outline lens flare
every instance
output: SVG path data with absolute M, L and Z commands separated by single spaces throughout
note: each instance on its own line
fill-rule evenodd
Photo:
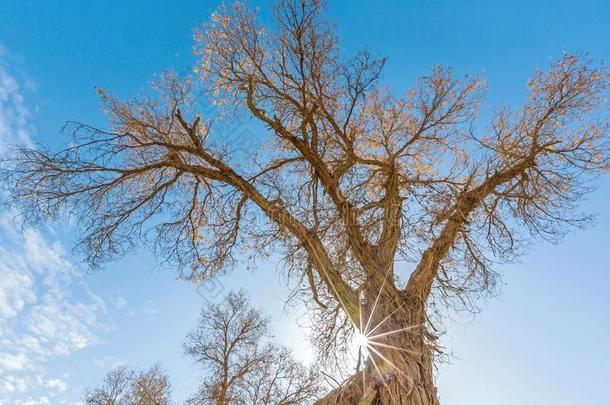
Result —
M 372 324 L 377 307 L 389 273 L 388 271 L 374 301 L 373 306 L 366 320 L 363 317 L 362 302 L 359 302 L 359 325 L 354 324 L 356 331 L 353 338 L 353 343 L 358 352 L 359 365 L 361 358 L 370 360 L 381 382 L 385 384 L 382 369 L 387 369 L 386 365 L 402 375 L 404 372 L 378 350 L 382 348 L 404 352 L 410 354 L 417 355 L 418 353 L 401 347 L 397 347 L 386 343 L 380 342 L 379 339 L 398 333 L 412 333 L 416 330 L 420 330 L 421 325 L 414 325 L 381 332 L 376 331 L 389 320 L 400 308 L 397 308 L 382 320 L 376 324 Z M 366 388 L 366 373 L 365 368 L 362 368 L 363 392 Z

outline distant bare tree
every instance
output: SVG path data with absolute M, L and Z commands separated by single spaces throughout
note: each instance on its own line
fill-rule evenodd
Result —
M 126 367 L 118 367 L 107 374 L 104 379 L 102 385 L 91 390 L 87 390 L 84 397 L 84 400 L 87 405 L 126 405 L 130 389 L 133 376 L 133 372 L 128 370 Z
M 171 385 L 167 376 L 163 371 L 158 364 L 146 371 L 136 374 L 132 380 L 131 389 L 131 397 L 133 401 L 129 405 L 171 405 Z
M 29 221 L 68 212 L 75 213 L 84 231 L 80 243 L 92 265 L 129 251 L 140 242 L 152 242 L 162 258 L 176 264 L 186 277 L 200 281 L 232 268 L 239 254 L 278 252 L 313 312 L 321 359 L 346 350 L 352 332 L 362 334 L 368 354 L 362 374 L 355 375 L 321 402 L 333 403 L 438 404 L 433 375 L 437 333 L 429 318 L 432 303 L 471 304 L 474 297 L 492 290 L 497 278 L 491 264 L 516 256 L 529 236 L 556 240 L 572 227 L 584 225 L 590 217 L 580 214 L 575 203 L 593 187 L 592 179 L 609 169 L 606 99 L 608 69 L 584 58 L 566 54 L 544 71 L 535 72 L 529 83 L 530 95 L 520 110 L 499 109 L 486 129 L 472 125 L 485 86 L 479 78 L 455 78 L 450 68 L 435 67 L 400 98 L 377 86 L 385 61 L 362 51 L 347 60 L 338 48 L 333 26 L 324 18 L 321 0 L 279 0 L 275 8 L 275 26 L 266 30 L 257 19 L 257 13 L 242 3 L 222 7 L 196 35 L 197 82 L 183 81 L 169 75 L 158 86 L 159 98 L 122 102 L 100 90 L 111 125 L 107 131 L 76 123 L 69 126 L 75 138 L 65 150 L 55 153 L 40 149 L 18 148 L 8 183 L 13 202 L 20 204 Z M 228 134 L 216 134 L 206 117 L 199 115 L 190 89 L 195 85 L 226 112 L 242 112 L 268 129 L 267 143 L 242 160 Z
M 313 370 L 305 367 L 293 359 L 289 351 L 270 342 L 268 338 L 269 330 L 268 320 L 251 307 L 244 292 L 240 291 L 229 293 L 222 303 L 210 305 L 203 309 L 199 323 L 187 336 L 185 352 L 204 366 L 207 373 L 197 394 L 187 402 L 192 405 L 213 404 L 217 405 L 248 404 L 275 405 L 294 405 L 311 403 L 321 391 L 317 376 Z
M 171 389 L 170 384 L 166 375 L 161 369 L 158 364 L 148 370 L 139 373 L 129 370 L 125 367 L 120 367 L 108 373 L 105 377 L 102 385 L 86 392 L 84 398 L 85 404 L 90 405 L 169 405 L 172 403 L 171 398 Z

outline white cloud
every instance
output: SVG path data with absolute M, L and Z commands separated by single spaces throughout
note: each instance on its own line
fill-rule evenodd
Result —
M 126 365 L 125 364 L 125 362 L 115 356 L 105 355 L 105 356 L 94 358 L 93 361 L 95 364 L 101 367 L 106 370 L 107 369 L 114 369 L 120 366 Z
M 28 121 L 31 114 L 24 101 L 24 96 L 17 80 L 8 70 L 5 62 L 7 58 L 8 53 L 3 46 L 0 50 L 0 148 L 5 149 L 6 144 L 15 143 L 31 143 L 29 134 L 32 128 Z
M 39 404 L 64 403 L 63 397 L 70 386 L 62 379 L 51 375 L 46 370 L 51 362 L 72 354 L 95 343 L 98 339 L 96 335 L 100 316 L 105 310 L 104 302 L 88 290 L 79 271 L 67 258 L 61 241 L 52 240 L 40 231 L 24 228 L 14 220 L 16 212 L 1 212 L 0 217 L 0 404 Z M 8 53 L 0 44 L 0 154 L 6 153 L 7 145 L 17 143 L 30 143 L 31 126 L 29 122 L 30 116 L 19 80 L 8 70 L 6 60 Z
M 44 397 L 32 399 L 23 395 L 38 392 L 48 397 L 65 392 L 68 388 L 64 381 L 47 375 L 45 369 L 48 363 L 70 355 L 97 342 L 99 317 L 105 310 L 103 303 L 86 289 L 79 273 L 65 257 L 61 244 L 47 241 L 40 232 L 32 230 L 19 231 L 7 228 L 9 214 L 0 214 L 0 294 L 0 398 L 12 399 L 15 404 L 22 400 L 32 401 L 37 404 L 44 404 Z
M 20 400 L 15 402 L 16 405 L 50 405 L 51 403 L 50 399 L 46 396 L 41 396 L 40 398 L 34 399 Z
M 54 391 L 60 392 L 64 392 L 67 388 L 67 384 L 63 380 L 59 379 L 50 379 L 46 380 L 41 378 L 40 380 L 39 380 L 41 384 L 50 389 Z
M 33 283 L 33 279 L 29 273 L 12 271 L 8 268 L 4 266 L 4 263 L 0 263 L 0 277 L 2 280 L 2 288 L 0 288 L 0 318 L 6 318 L 15 316 L 23 309 L 25 305 L 34 302 L 36 298 L 32 291 Z
M 115 302 L 115 305 L 116 309 L 121 310 L 125 309 L 128 305 L 127 300 L 122 296 L 118 296 Z
M 13 354 L 11 353 L 0 353 L 0 368 L 8 370 L 22 370 L 26 368 L 31 364 L 31 360 L 26 354 L 22 353 Z

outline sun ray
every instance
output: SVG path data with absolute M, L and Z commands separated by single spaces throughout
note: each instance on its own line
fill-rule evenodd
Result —
M 363 321 L 362 312 L 362 306 L 360 298 L 358 303 L 359 305 L 359 333 L 363 333 L 362 328 Z M 363 397 L 366 391 L 366 378 L 365 373 L 366 365 L 363 365 L 362 371 L 363 393 Z M 359 364 L 361 362 L 359 361 L 365 357 L 362 354 L 362 347 L 360 347 L 358 353 L 359 358 L 358 359 Z M 365 349 L 366 351 L 366 346 Z
M 371 330 L 367 333 L 367 336 L 369 336 L 376 330 L 391 317 L 399 310 L 404 306 L 400 306 L 393 311 L 385 318 L 380 322 Z
M 366 335 L 371 321 L 372 319 L 381 294 L 385 285 L 388 276 L 392 268 L 390 267 L 389 266 L 388 270 L 385 275 L 380 289 L 374 302 L 374 304 L 368 319 L 365 329 L 363 333 L 364 334 Z
M 358 330 L 362 333 L 364 334 L 364 332 L 362 328 L 363 324 L 363 319 L 362 306 L 362 302 L 359 298 L 358 306 L 359 304 L 359 325 Z
M 366 377 L 365 375 L 366 365 L 364 365 L 361 372 L 362 372 L 362 376 L 363 390 L 363 397 L 366 391 Z
M 373 365 L 377 372 L 380 380 L 385 383 L 384 379 L 383 374 L 377 365 L 377 364 L 373 355 L 369 356 L 369 357 L 371 360 L 373 364 Z
M 393 362 L 386 358 L 386 357 L 373 347 L 371 347 L 369 346 L 370 351 L 371 350 L 381 358 L 388 364 L 394 368 L 395 370 L 401 374 L 404 374 L 404 372 L 397 367 Z M 375 356 L 371 356 L 372 359 Z
M 421 353 L 419 352 L 391 345 L 382 343 L 380 342 L 369 341 L 369 343 L 368 344 L 396 350 L 404 352 L 415 355 L 420 355 Z
M 390 335 L 395 334 L 401 332 L 407 332 L 416 329 L 420 327 L 420 325 L 411 325 L 413 326 L 408 326 L 404 328 L 397 329 L 386 332 L 371 336 L 367 336 L 367 339 L 371 340 Z

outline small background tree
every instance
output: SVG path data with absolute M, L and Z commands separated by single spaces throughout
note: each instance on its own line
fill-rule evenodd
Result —
M 199 391 L 186 403 L 195 405 L 214 404 L 219 405 L 242 404 L 281 405 L 294 405 L 312 403 L 320 392 L 320 386 L 316 372 L 303 366 L 294 359 L 288 350 L 269 341 L 269 322 L 257 311 L 251 308 L 244 291 L 229 294 L 221 304 L 212 304 L 203 309 L 198 325 L 187 336 L 185 352 L 204 367 L 206 373 Z
M 158 364 L 146 371 L 140 372 L 135 372 L 124 367 L 119 367 L 109 372 L 105 377 L 103 382 L 100 386 L 86 392 L 84 396 L 84 401 L 86 405 L 170 405 L 173 403 L 171 397 L 171 387 L 167 376 Z

